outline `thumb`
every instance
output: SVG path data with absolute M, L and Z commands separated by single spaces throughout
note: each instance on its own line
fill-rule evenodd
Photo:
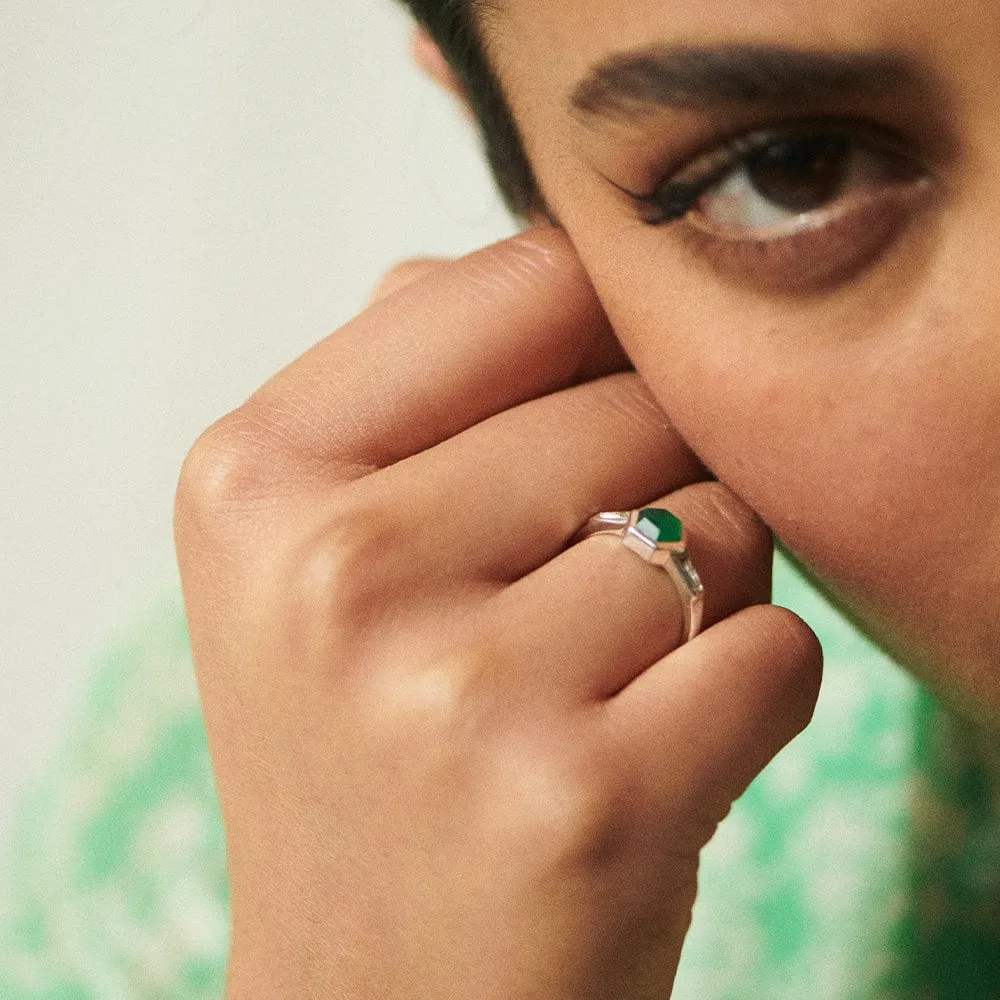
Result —
M 818 698 L 822 672 L 822 650 L 814 634 L 803 621 L 787 609 L 760 604 L 731 615 L 652 666 L 616 696 L 614 710 L 622 717 L 620 731 L 627 740 L 654 809 L 662 816 L 677 817 L 680 830 L 707 829 L 709 834 L 764 766 L 809 723 Z

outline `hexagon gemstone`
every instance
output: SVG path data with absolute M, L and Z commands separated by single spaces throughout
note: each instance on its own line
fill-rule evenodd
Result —
M 678 543 L 682 541 L 683 535 L 683 529 L 681 521 L 668 511 L 664 509 L 654 508 L 647 508 L 639 512 L 637 522 L 635 526 L 636 530 L 655 543 Z

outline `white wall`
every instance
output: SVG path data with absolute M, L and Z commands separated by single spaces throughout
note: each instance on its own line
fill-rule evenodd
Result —
M 170 522 L 173 486 L 184 453 L 202 428 L 244 399 L 269 375 L 355 312 L 382 271 L 404 255 L 461 253 L 511 232 L 464 120 L 407 63 L 407 21 L 391 0 L 5 0 L 0 7 L 0 158 L 0 338 L 0 609 L 0 830 L 16 789 L 51 756 L 88 658 L 126 615 L 164 586 L 175 586 Z

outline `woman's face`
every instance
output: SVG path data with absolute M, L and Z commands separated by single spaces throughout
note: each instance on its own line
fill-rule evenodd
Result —
M 677 427 L 710 468 L 764 517 L 794 553 L 891 649 L 975 713 L 1000 719 L 1000 138 L 1000 9 L 993 0 L 732 0 L 712 4 L 682 0 L 505 0 L 484 26 L 488 47 L 520 128 L 546 204 L 573 240 L 625 348 Z

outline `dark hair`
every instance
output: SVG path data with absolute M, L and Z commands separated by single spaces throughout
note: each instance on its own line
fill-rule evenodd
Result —
M 478 123 L 487 159 L 506 203 L 515 215 L 526 216 L 532 209 L 540 207 L 536 183 L 515 122 L 490 64 L 480 31 L 481 19 L 490 0 L 401 0 L 434 41 L 464 89 L 466 98 Z

